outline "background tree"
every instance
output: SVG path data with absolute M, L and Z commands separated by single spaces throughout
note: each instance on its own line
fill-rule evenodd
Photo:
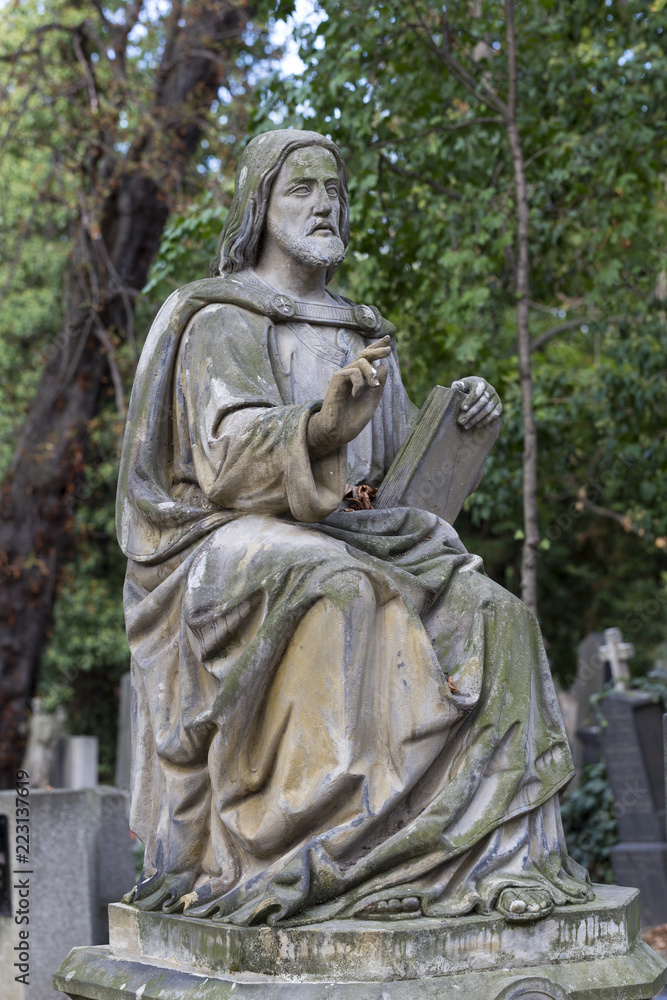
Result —
M 26 710 L 50 627 L 58 582 L 71 550 L 78 506 L 94 488 L 111 484 L 125 410 L 125 387 L 138 351 L 134 329 L 135 304 L 157 250 L 171 208 L 198 187 L 198 172 L 224 167 L 234 124 L 243 129 L 248 70 L 255 50 L 264 55 L 261 36 L 250 24 L 257 6 L 249 0 L 182 0 L 156 6 L 139 2 L 14 2 L 2 9 L 3 42 L 0 54 L 0 97 L 3 114 L 3 179 L 11 195 L 5 202 L 0 280 L 3 366 L 15 376 L 3 405 L 5 467 L 0 506 L 0 773 L 6 785 L 22 756 Z M 78 604 L 72 601 L 65 617 L 81 634 L 116 630 L 119 593 L 112 598 L 111 622 L 94 622 L 94 593 Z M 107 471 L 91 486 L 84 485 L 92 435 Z M 93 551 L 98 581 L 121 560 L 99 544 Z M 105 496 L 106 507 L 88 527 L 104 541 L 110 530 L 110 496 Z M 219 107 L 219 93 L 233 100 L 234 123 Z M 115 427 L 102 418 L 109 396 L 117 409 Z M 215 110 L 226 134 L 211 129 Z M 87 630 L 80 613 L 87 607 L 91 622 Z

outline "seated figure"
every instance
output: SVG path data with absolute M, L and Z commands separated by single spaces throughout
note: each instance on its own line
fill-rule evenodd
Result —
M 379 485 L 416 418 L 401 381 L 391 326 L 375 308 L 353 304 L 325 288 L 350 238 L 345 168 L 336 145 L 316 132 L 277 130 L 251 140 L 239 164 L 235 197 L 221 237 L 212 277 L 177 290 L 161 309 L 144 347 L 132 395 L 119 481 L 118 535 L 128 563 L 124 600 L 132 662 L 133 712 L 132 829 L 146 846 L 144 872 L 125 902 L 239 924 L 303 924 L 334 918 L 398 919 L 498 911 L 511 921 L 540 919 L 558 905 L 592 898 L 588 876 L 567 854 L 559 814 L 559 793 L 573 776 L 569 750 L 537 622 L 522 602 L 486 577 L 480 558 L 467 552 L 452 527 L 434 514 L 414 507 L 349 510 L 345 485 Z M 460 420 L 469 429 L 499 417 L 500 401 L 485 379 L 461 379 L 469 403 Z

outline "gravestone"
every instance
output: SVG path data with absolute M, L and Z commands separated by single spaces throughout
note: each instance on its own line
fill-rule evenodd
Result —
M 616 690 L 625 690 L 630 677 L 630 673 L 627 662 L 635 656 L 634 646 L 630 643 L 624 642 L 620 628 L 609 628 L 604 631 L 604 642 L 600 649 L 600 654 L 609 666 Z
M 613 681 L 617 690 L 623 690 L 629 678 L 628 660 L 634 656 L 634 646 L 623 641 L 621 630 L 617 628 L 610 628 L 601 633 L 590 633 L 578 646 L 576 678 L 568 694 L 576 699 L 576 738 L 573 748 L 573 755 L 577 775 L 587 763 L 596 763 L 600 758 L 600 732 L 597 718 L 591 702 L 593 696 L 602 692 L 606 685 Z
M 611 859 L 618 884 L 638 887 L 642 894 L 642 916 L 645 927 L 667 923 L 667 841 L 665 835 L 665 778 L 663 748 L 663 715 L 661 706 L 653 701 L 649 695 L 633 691 L 613 691 L 601 701 L 601 710 L 606 723 L 601 732 L 602 745 L 608 778 L 613 792 L 620 843 L 612 849 Z
M 576 737 L 573 741 L 572 749 L 577 778 L 585 764 L 598 762 L 600 756 L 599 743 L 599 729 L 591 705 L 591 699 L 593 695 L 601 692 L 611 676 L 609 667 L 600 653 L 600 648 L 604 643 L 604 633 L 594 632 L 586 636 L 577 646 L 577 673 L 569 694 L 576 699 L 576 716 L 575 729 Z
M 69 735 L 65 738 L 63 760 L 62 787 L 75 790 L 87 788 L 94 788 L 98 783 L 98 738 L 93 736 Z
M 127 794 L 106 786 L 83 790 L 31 790 L 28 798 L 30 825 L 30 864 L 16 864 L 15 814 L 15 791 L 0 791 L 0 834 L 6 826 L 9 869 L 9 908 L 0 909 L 0 997 L 4 1000 L 56 1000 L 63 995 L 54 991 L 51 981 L 54 969 L 74 946 L 101 945 L 108 941 L 108 904 L 117 899 L 131 886 L 135 877 L 134 853 L 129 831 Z M 29 961 L 29 984 L 27 988 L 15 981 L 15 963 L 20 929 L 28 929 Z M 18 881 L 28 881 L 29 924 L 17 924 L 13 915 L 19 913 Z

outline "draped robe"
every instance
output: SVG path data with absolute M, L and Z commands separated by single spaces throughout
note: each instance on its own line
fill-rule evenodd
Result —
M 305 442 L 308 417 L 320 406 L 332 373 L 355 358 L 367 343 L 368 331 L 341 328 L 333 339 L 304 321 L 283 322 L 261 282 L 245 275 L 194 283 L 174 294 L 159 314 L 142 354 L 130 407 L 119 485 L 118 533 L 128 561 L 124 600 L 132 663 L 133 710 L 132 828 L 146 848 L 143 878 L 129 897 L 137 905 L 239 923 L 305 923 L 360 915 L 382 900 L 415 895 L 429 917 L 491 911 L 500 891 L 507 886 L 544 886 L 557 904 L 591 897 L 586 873 L 566 855 L 557 796 L 572 776 L 572 764 L 537 622 L 522 602 L 485 577 L 480 558 L 467 552 L 452 527 L 429 512 L 410 507 L 348 512 L 341 503 L 346 482 L 378 485 L 415 419 L 393 350 L 383 397 L 371 422 L 350 445 L 313 462 Z M 378 315 L 374 338 L 389 328 Z

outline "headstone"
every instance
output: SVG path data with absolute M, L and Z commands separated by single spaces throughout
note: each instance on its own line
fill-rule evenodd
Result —
M 619 884 L 639 887 L 642 894 L 642 916 L 645 926 L 653 926 L 667 922 L 667 841 L 665 837 L 665 781 L 663 759 L 663 729 L 662 708 L 646 694 L 639 692 L 613 691 L 601 701 L 601 708 L 606 724 L 600 732 L 608 777 L 614 796 L 619 838 L 619 844 L 612 849 L 611 857 L 616 879 Z
M 575 782 L 578 778 L 585 764 L 598 762 L 600 756 L 599 741 L 599 728 L 591 706 L 591 699 L 593 695 L 601 692 L 611 676 L 610 669 L 600 651 L 600 647 L 604 644 L 604 634 L 596 632 L 588 634 L 577 646 L 577 671 L 575 680 L 568 693 L 576 701 L 574 731 L 576 737 L 570 742 L 575 766 Z
M 99 945 L 108 942 L 107 908 L 110 901 L 117 900 L 133 884 L 135 877 L 134 854 L 129 832 L 127 794 L 108 787 L 82 790 L 32 790 L 26 800 L 29 804 L 30 845 L 29 864 L 17 864 L 15 831 L 16 795 L 14 791 L 0 791 L 0 817 L 7 825 L 10 875 L 13 888 L 10 915 L 0 914 L 0 995 L 3 1000 L 55 1000 L 63 995 L 54 991 L 51 981 L 53 971 L 73 947 L 84 944 Z M 27 989 L 15 981 L 16 948 L 19 944 L 19 932 L 28 930 L 29 982 Z M 19 879 L 27 882 L 28 924 L 16 924 L 13 914 L 20 913 Z
M 98 742 L 97 737 L 89 736 L 66 736 L 63 764 L 63 777 L 62 784 L 64 788 L 76 790 L 95 787 L 98 783 Z
M 577 698 L 577 717 L 576 721 L 577 729 L 593 724 L 595 720 L 591 707 L 591 699 L 593 695 L 601 692 L 611 676 L 609 668 L 599 649 L 604 643 L 604 633 L 594 632 L 588 634 L 579 644 L 577 648 L 577 671 L 575 680 L 570 690 Z
M 128 671 L 121 676 L 116 756 L 115 787 L 129 791 L 130 787 L 131 767 L 131 673 Z

